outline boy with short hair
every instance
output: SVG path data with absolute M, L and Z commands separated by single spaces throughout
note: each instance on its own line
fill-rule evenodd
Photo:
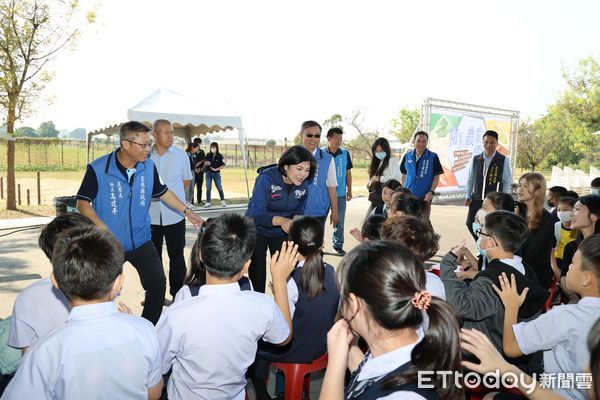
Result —
M 60 235 L 54 244 L 52 283 L 66 295 L 72 308 L 66 323 L 38 340 L 26 354 L 15 376 L 4 394 L 3 399 L 148 399 L 159 399 L 163 385 L 160 370 L 160 356 L 157 337 L 152 324 L 145 319 L 119 312 L 113 300 L 121 293 L 124 280 L 122 273 L 124 255 L 122 247 L 111 233 L 89 226 L 72 228 Z
M 574 373 L 583 372 L 588 364 L 590 355 L 586 345 L 586 339 L 591 328 L 600 315 L 600 234 L 594 234 L 581 242 L 570 266 L 566 278 L 568 289 L 578 294 L 583 298 L 576 304 L 563 305 L 555 307 L 531 321 L 516 323 L 519 308 L 527 294 L 527 289 L 516 289 L 513 275 L 509 281 L 507 274 L 500 278 L 500 288 L 495 288 L 505 306 L 503 346 L 505 354 L 511 357 L 515 357 L 543 350 L 544 364 L 544 372 L 549 374 Z M 585 390 L 576 390 L 575 384 L 572 388 L 564 388 L 554 390 L 565 398 L 586 400 Z
M 62 292 L 52 284 L 50 276 L 32 284 L 19 293 L 14 303 L 8 342 L 8 345 L 21 350 L 23 354 L 34 342 L 55 328 L 63 324 L 67 320 L 69 312 L 68 300 Z M 56 237 L 63 232 L 74 227 L 94 226 L 93 222 L 88 218 L 78 213 L 65 213 L 53 219 L 41 231 L 38 242 L 40 247 L 51 262 Z
M 477 233 L 480 239 L 480 248 L 488 259 L 486 270 L 475 272 L 467 278 L 473 278 L 470 282 L 457 278 L 456 269 L 457 256 L 451 251 L 443 257 L 440 267 L 441 271 L 440 275 L 446 291 L 446 299 L 463 319 L 465 328 L 474 328 L 486 334 L 498 349 L 502 351 L 502 335 L 504 319 L 504 308 L 500 299 L 493 288 L 494 284 L 499 285 L 499 278 L 503 272 L 515 275 L 519 290 L 529 287 L 525 302 L 519 314 L 520 320 L 533 318 L 540 312 L 548 295 L 548 291 L 538 283 L 531 269 L 523 264 L 514 254 L 526 239 L 528 230 L 525 220 L 516 214 L 506 211 L 495 211 L 486 215 L 484 228 L 479 229 Z
M 287 278 L 298 261 L 297 247 L 290 242 L 284 242 L 280 251 L 276 252 L 271 259 L 271 270 L 275 301 L 263 293 L 240 290 L 238 280 L 247 273 L 256 240 L 256 230 L 251 220 L 237 214 L 227 213 L 206 222 L 200 242 L 200 254 L 206 270 L 206 284 L 201 287 L 197 296 L 173 305 L 163 315 L 156 326 L 161 350 L 163 375 L 172 369 L 167 388 L 169 400 L 190 399 L 244 399 L 246 382 L 244 374 L 255 358 L 258 340 L 262 339 L 268 342 L 280 345 L 287 344 L 291 338 L 291 319 L 287 291 Z

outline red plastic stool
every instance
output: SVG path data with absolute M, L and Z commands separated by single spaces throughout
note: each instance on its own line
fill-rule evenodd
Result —
M 316 359 L 311 364 L 297 364 L 274 362 L 270 365 L 275 368 L 280 370 L 284 373 L 285 385 L 285 400 L 302 400 L 303 390 L 309 391 L 310 380 L 308 374 L 326 369 L 328 360 L 327 352 L 325 354 Z

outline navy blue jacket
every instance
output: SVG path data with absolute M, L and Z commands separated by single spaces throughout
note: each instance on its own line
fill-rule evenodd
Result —
M 246 216 L 254 220 L 258 234 L 264 237 L 279 237 L 287 234 L 278 226 L 273 226 L 272 219 L 275 216 L 290 218 L 302 214 L 307 196 L 307 181 L 305 181 L 299 186 L 284 183 L 283 177 L 276 166 L 272 166 L 262 170 L 256 179 L 252 195 L 246 212 Z

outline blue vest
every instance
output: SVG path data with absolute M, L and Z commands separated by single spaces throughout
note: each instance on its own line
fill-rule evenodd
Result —
M 332 155 L 335 163 L 335 167 L 337 180 L 337 197 L 346 197 L 346 180 L 348 161 L 348 151 L 345 149 L 340 147 L 341 153 L 335 156 Z M 327 147 L 324 147 L 321 149 L 329 154 L 332 154 L 327 151 Z
M 154 162 L 149 158 L 143 163 L 139 162 L 135 165 L 136 171 L 131 179 L 131 183 L 128 183 L 125 177 L 119 170 L 116 163 L 116 151 L 95 160 L 90 164 L 94 171 L 98 182 L 98 191 L 92 205 L 101 220 L 107 225 L 109 229 L 121 243 L 125 252 L 134 250 L 151 239 L 149 208 L 153 191 L 154 175 Z
M 404 186 L 411 190 L 414 196 L 418 198 L 423 199 L 430 190 L 433 182 L 433 172 L 435 153 L 429 151 L 427 148 L 417 162 L 416 149 L 406 154 L 405 166 L 406 170 L 406 178 Z
M 322 217 L 326 215 L 330 206 L 330 202 L 328 189 L 326 183 L 329 165 L 333 157 L 327 152 L 319 148 L 318 147 L 315 156 L 318 165 L 314 175 L 308 186 L 308 194 L 305 206 L 304 215 L 316 217 Z

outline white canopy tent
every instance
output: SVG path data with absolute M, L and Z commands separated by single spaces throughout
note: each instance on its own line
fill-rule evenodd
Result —
M 193 137 L 221 131 L 237 130 L 238 132 L 245 173 L 247 192 L 249 198 L 249 190 L 245 144 L 245 134 L 240 116 L 235 113 L 229 105 L 211 105 L 189 98 L 165 88 L 160 88 L 127 111 L 128 120 L 138 121 L 150 126 L 158 119 L 166 119 L 172 123 L 175 135 L 184 138 L 189 144 Z M 119 133 L 120 124 L 115 124 L 104 128 L 93 131 L 87 133 L 87 155 L 89 164 L 90 147 L 93 136 L 102 134 L 109 136 Z

